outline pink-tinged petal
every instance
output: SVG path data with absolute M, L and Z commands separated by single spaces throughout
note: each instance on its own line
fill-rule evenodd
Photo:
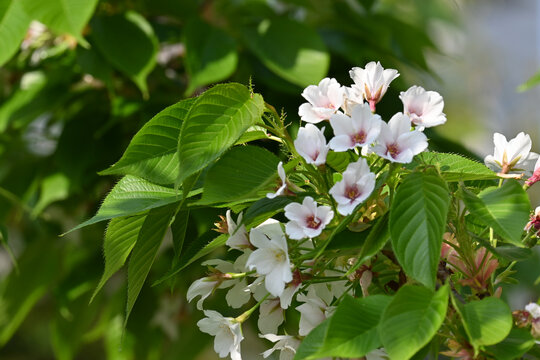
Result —
M 299 108 L 298 114 L 303 121 L 310 123 L 318 123 L 324 120 L 324 118 L 321 118 L 319 114 L 313 110 L 313 105 L 312 105 L 308 103 L 303 103 Z
M 331 79 L 335 81 L 335 82 L 331 84 L 328 88 L 327 95 L 330 102 L 333 106 L 334 109 L 337 109 L 342 106 L 344 99 L 344 95 L 345 93 L 343 88 L 335 79 Z
M 335 135 L 351 135 L 354 131 L 352 124 L 351 118 L 345 114 L 339 113 L 335 113 L 337 114 L 332 115 L 330 119 L 330 123 Z
M 318 105 L 318 101 L 321 95 L 321 90 L 320 92 L 319 86 L 314 85 L 310 85 L 304 89 L 301 95 L 311 104 L 316 106 Z
M 306 234 L 308 238 L 314 238 L 320 235 L 325 226 L 321 225 L 319 227 L 315 229 L 313 228 L 305 228 L 304 230 L 305 236 Z
M 304 228 L 297 223 L 299 222 L 293 221 L 289 221 L 286 225 L 286 232 L 288 236 L 292 239 L 296 240 L 300 240 L 306 237 L 304 233 Z
M 411 131 L 402 135 L 398 139 L 398 144 L 401 149 L 410 149 L 414 156 L 415 155 L 423 151 L 427 148 L 428 144 L 426 135 L 424 133 L 417 131 Z
M 414 154 L 411 149 L 406 149 L 402 151 L 394 158 L 395 162 L 404 163 L 408 163 L 412 162 L 413 158 L 414 158 Z
M 350 149 L 352 149 L 357 145 L 352 142 L 352 141 L 350 136 L 346 135 L 340 135 L 333 137 L 329 142 L 329 147 L 336 152 L 344 152 Z
M 323 225 L 326 225 L 330 223 L 334 216 L 334 213 L 329 206 L 321 206 L 317 208 L 316 216 L 321 220 Z
M 250 256 L 247 262 L 246 266 L 251 270 L 255 268 L 258 274 L 265 275 L 272 272 L 277 263 L 276 258 L 276 254 L 273 250 L 264 248 L 255 250 Z
M 285 216 L 290 220 L 296 221 L 300 223 L 304 222 L 306 218 L 312 215 L 312 211 L 308 208 L 299 203 L 291 203 L 284 207 L 285 212 Z

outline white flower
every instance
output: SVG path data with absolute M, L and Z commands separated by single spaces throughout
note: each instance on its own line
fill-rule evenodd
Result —
M 363 94 L 363 98 L 368 102 L 372 111 L 375 111 L 375 105 L 379 102 L 386 92 L 391 82 L 400 75 L 396 69 L 384 69 L 379 62 L 371 62 L 365 65 L 365 69 L 357 67 L 354 67 L 349 73 L 355 84 L 350 87 L 358 92 Z
M 193 282 L 190 286 L 187 291 L 187 295 L 186 296 L 189 303 L 197 296 L 202 296 L 199 300 L 196 305 L 198 310 L 202 310 L 202 306 L 205 299 L 219 286 L 220 282 L 214 277 L 204 277 Z
M 222 358 L 230 354 L 232 360 L 241 360 L 240 344 L 243 339 L 240 323 L 236 322 L 234 318 L 224 317 L 219 313 L 211 310 L 205 310 L 204 313 L 206 317 L 197 322 L 197 325 L 201 331 L 209 334 L 215 336 L 214 343 L 214 350 Z
M 388 123 L 382 123 L 381 132 L 378 139 L 378 144 L 373 147 L 373 151 L 380 156 L 393 162 L 404 163 L 410 163 L 414 156 L 425 150 L 428 145 L 426 135 L 417 130 L 411 131 L 411 123 L 409 117 L 401 113 L 397 113 L 392 117 Z
M 241 212 L 238 216 L 237 221 L 235 223 L 231 216 L 231 211 L 227 210 L 226 214 L 227 226 L 229 235 L 230 235 L 226 242 L 229 247 L 240 250 L 244 249 L 249 248 L 250 244 L 247 237 L 247 233 L 246 229 L 244 225 L 238 226 L 242 221 L 243 214 Z
M 292 299 L 295 293 L 299 290 L 301 283 L 301 282 L 296 283 L 293 281 L 287 285 L 282 293 L 279 298 L 280 298 L 280 305 L 282 309 L 287 309 L 290 305 L 292 301 Z
M 335 309 L 334 307 L 329 307 L 327 303 L 317 296 L 314 288 L 310 288 L 307 295 L 300 294 L 297 296 L 297 300 L 305 303 L 295 308 L 301 313 L 301 316 L 299 326 L 299 335 L 303 336 L 307 335 L 310 331 L 330 316 Z
M 404 106 L 404 114 L 408 115 L 412 123 L 421 128 L 427 127 L 431 127 L 443 124 L 447 121 L 446 116 L 443 112 L 444 102 L 442 96 L 438 93 L 434 91 L 427 91 L 423 88 L 419 86 L 412 86 L 405 92 L 401 92 L 399 97 L 402 101 Z
M 296 140 L 294 141 L 294 145 L 299 154 L 310 164 L 319 165 L 325 164 L 328 151 L 328 147 L 326 143 L 326 139 L 324 135 L 324 126 L 322 130 L 320 130 L 313 124 L 307 124 L 306 126 L 299 129 Z
M 499 133 L 494 133 L 493 139 L 495 147 L 494 151 L 494 155 L 489 155 L 485 157 L 484 161 L 487 167 L 496 172 L 499 172 L 503 174 L 516 173 L 524 173 L 529 176 L 531 175 L 539 155 L 530 151 L 532 143 L 529 135 L 522 132 L 520 132 L 517 136 L 509 141 L 507 141 L 505 136 Z
M 290 220 L 286 225 L 286 232 L 292 240 L 293 239 L 299 240 L 307 237 L 309 238 L 313 238 L 321 234 L 322 231 L 328 223 L 332 220 L 334 213 L 329 206 L 321 206 L 317 207 L 317 204 L 312 197 L 307 196 L 304 199 L 302 204 L 296 203 L 289 204 L 284 208 L 286 217 Z
M 321 121 L 329 119 L 331 115 L 335 113 L 342 104 L 344 95 L 344 90 L 338 82 L 333 78 L 325 78 L 320 81 L 319 86 L 311 85 L 304 89 L 302 95 L 308 102 L 301 105 L 298 113 L 302 120 L 311 123 L 317 123 Z
M 534 320 L 540 318 L 540 306 L 536 303 L 529 303 L 529 304 L 525 306 L 525 310 L 530 313 Z
M 375 186 L 375 174 L 371 173 L 367 162 L 364 158 L 360 158 L 357 162 L 349 164 L 341 176 L 343 176 L 342 180 L 337 182 L 329 191 L 338 204 L 337 210 L 340 214 L 345 215 L 351 214 L 356 206 L 364 201 L 372 192 Z
M 280 161 L 277 167 L 277 171 L 280 179 L 280 185 L 278 189 L 277 189 L 275 193 L 268 193 L 267 192 L 266 197 L 272 199 L 278 196 L 283 195 L 286 189 L 286 176 L 285 171 L 283 167 L 283 163 Z
M 294 337 L 293 336 L 283 335 L 265 334 L 267 335 L 259 335 L 260 337 L 268 340 L 276 344 L 270 349 L 262 353 L 263 358 L 268 358 L 275 350 L 280 350 L 280 355 L 279 360 L 293 360 L 296 353 L 296 349 L 300 346 L 301 341 Z
M 283 310 L 280 306 L 280 302 L 279 298 L 275 298 L 271 299 L 268 299 L 262 302 L 259 309 L 258 327 L 262 334 L 269 334 L 276 333 L 278 329 L 279 325 L 283 324 L 284 318 L 284 314 Z
M 340 152 L 360 146 L 368 145 L 374 142 L 379 135 L 382 121 L 379 115 L 374 115 L 367 104 L 361 104 L 356 106 L 352 110 L 351 117 L 340 113 L 334 114 L 330 119 L 330 123 L 334 131 L 334 136 L 329 143 L 330 148 L 336 151 Z
M 292 280 L 292 274 L 289 260 L 287 242 L 280 225 L 279 222 L 273 219 L 269 219 L 257 227 L 251 230 L 250 235 L 251 243 L 258 248 L 249 257 L 246 266 L 250 269 L 256 268 L 257 273 L 261 275 L 265 275 L 265 288 L 274 296 L 280 296 L 284 290 L 285 284 Z

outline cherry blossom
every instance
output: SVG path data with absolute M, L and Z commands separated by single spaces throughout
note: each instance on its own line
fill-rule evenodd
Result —
M 539 157 L 535 164 L 533 174 L 526 182 L 527 186 L 531 186 L 537 182 L 540 181 L 540 157 Z
M 320 165 L 325 164 L 328 151 L 328 147 L 326 143 L 326 139 L 324 135 L 324 126 L 321 131 L 314 124 L 307 124 L 306 126 L 299 129 L 297 137 L 294 143 L 294 145 L 298 153 L 305 159 L 308 164 Z
M 340 84 L 333 78 L 324 78 L 319 82 L 318 86 L 312 84 L 303 90 L 302 95 L 308 102 L 301 105 L 298 113 L 302 120 L 311 123 L 318 123 L 324 120 L 326 120 L 340 108 L 343 102 L 344 94 L 344 90 Z
M 487 167 L 501 174 L 524 174 L 528 176 L 532 175 L 535 164 L 539 157 L 538 153 L 530 152 L 532 143 L 529 135 L 521 132 L 516 137 L 508 141 L 505 136 L 499 133 L 494 133 L 493 139 L 495 147 L 493 155 L 489 155 L 485 157 L 484 161 Z
M 297 295 L 297 300 L 305 303 L 295 308 L 301 313 L 299 328 L 299 334 L 303 336 L 307 335 L 310 331 L 332 314 L 335 309 L 336 308 L 332 307 L 317 295 L 314 288 L 310 288 L 307 295 L 301 294 Z
M 397 113 L 392 117 L 388 123 L 382 123 L 381 130 L 378 140 L 378 144 L 372 148 L 373 152 L 386 159 L 392 162 L 405 163 L 410 163 L 414 156 L 425 150 L 428 145 L 426 135 L 417 130 L 411 131 L 411 122 L 409 117 L 402 113 Z
M 225 244 L 230 247 L 238 250 L 242 250 L 250 247 L 249 241 L 247 237 L 247 233 L 246 229 L 244 225 L 239 226 L 242 222 L 242 213 L 239 214 L 236 223 L 232 218 L 230 210 L 227 210 L 226 215 L 227 227 L 229 235 L 230 235 Z
M 537 236 L 540 232 L 540 206 L 535 209 L 535 213 L 531 216 L 530 220 L 526 225 L 524 230 L 529 231 L 529 230 L 534 229 L 535 232 Z
M 261 304 L 259 310 L 258 327 L 262 334 L 269 334 L 276 333 L 278 329 L 279 325 L 283 324 L 284 318 L 284 314 L 283 310 L 280 306 L 280 299 L 278 298 L 264 300 Z
M 234 318 L 224 317 L 219 313 L 212 310 L 205 310 L 204 313 L 206 317 L 198 321 L 197 325 L 201 331 L 213 336 L 215 336 L 214 343 L 214 350 L 221 358 L 226 357 L 229 353 L 232 360 L 241 360 L 240 344 L 243 339 L 240 323 L 238 323 Z
M 309 238 L 313 238 L 321 234 L 322 231 L 328 223 L 332 220 L 334 213 L 329 206 L 317 206 L 317 204 L 312 197 L 308 196 L 303 199 L 302 204 L 296 203 L 289 204 L 284 208 L 286 217 L 290 220 L 286 225 L 286 232 L 292 240 L 293 239 L 299 240 L 307 237 Z
M 540 306 L 536 303 L 530 303 L 525 306 L 525 310 L 531 315 L 533 319 L 537 319 L 540 318 Z
M 434 91 L 427 91 L 423 88 L 419 86 L 412 86 L 405 92 L 401 92 L 399 97 L 402 101 L 404 106 L 404 114 L 408 115 L 412 123 L 417 126 L 419 130 L 423 130 L 423 128 L 431 127 L 443 124 L 447 121 L 446 116 L 443 112 L 444 104 L 442 96 L 438 93 Z
M 355 207 L 367 199 L 372 192 L 375 186 L 375 174 L 371 173 L 367 162 L 364 158 L 360 158 L 357 162 L 350 163 L 342 175 L 342 180 L 337 182 L 329 191 L 338 204 L 337 209 L 340 214 L 344 215 L 348 215 L 352 213 Z
M 362 93 L 363 97 L 369 104 L 371 111 L 375 112 L 375 106 L 383 97 L 392 81 L 400 75 L 396 69 L 384 69 L 379 62 L 371 62 L 366 64 L 365 68 L 355 67 L 349 72 L 350 75 L 355 84 L 350 87 L 358 93 Z
M 334 136 L 329 143 L 329 147 L 335 151 L 342 152 L 360 146 L 360 147 L 368 145 L 374 142 L 379 135 L 382 121 L 379 115 L 372 114 L 371 110 L 367 104 L 361 104 L 354 107 L 350 117 L 340 113 L 334 114 L 330 119 L 330 123 L 334 131 Z
M 292 274 L 289 260 L 287 243 L 279 222 L 273 219 L 269 219 L 257 227 L 251 230 L 250 235 L 251 242 L 257 249 L 249 257 L 246 265 L 251 270 L 255 268 L 258 274 L 265 275 L 265 288 L 274 296 L 280 296 L 284 290 L 286 284 L 292 280 Z
M 277 189 L 275 193 L 268 193 L 267 192 L 266 197 L 272 199 L 285 193 L 287 187 L 286 182 L 286 176 L 285 171 L 283 167 L 283 163 L 279 161 L 277 168 L 278 175 L 280 180 L 280 184 L 278 189 Z
M 265 334 L 267 335 L 258 335 L 262 338 L 264 338 L 276 344 L 270 349 L 262 353 L 263 358 L 268 358 L 274 351 L 279 350 L 280 354 L 279 360 L 293 360 L 296 353 L 296 349 L 300 346 L 301 341 L 293 336 L 285 335 Z

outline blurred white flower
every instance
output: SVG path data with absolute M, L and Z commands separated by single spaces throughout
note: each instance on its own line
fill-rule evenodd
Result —
M 244 225 L 237 226 L 242 223 L 243 214 L 241 213 L 239 214 L 236 222 L 232 219 L 230 210 L 227 210 L 226 215 L 227 227 L 229 235 L 230 235 L 226 242 L 229 247 L 239 250 L 243 250 L 250 247 L 246 229 Z
M 329 119 L 331 115 L 335 113 L 343 103 L 344 94 L 344 90 L 340 84 L 333 78 L 325 78 L 320 81 L 319 86 L 311 85 L 304 89 L 302 95 L 308 102 L 301 105 L 298 113 L 302 120 L 311 123 L 317 123 Z
M 292 274 L 289 260 L 287 242 L 282 230 L 279 222 L 273 219 L 269 219 L 257 227 L 252 229 L 250 233 L 250 238 L 251 242 L 257 249 L 249 257 L 246 266 L 251 270 L 255 268 L 258 274 L 265 275 L 265 288 L 274 296 L 280 296 L 285 288 L 285 284 L 292 280 Z
M 352 213 L 355 207 L 369 197 L 375 186 L 375 174 L 371 173 L 367 162 L 364 158 L 360 158 L 357 162 L 351 163 L 347 166 L 347 169 L 343 172 L 341 181 L 336 182 L 329 192 L 331 194 L 338 204 L 337 211 L 343 215 L 348 215 Z
M 279 175 L 280 183 L 279 188 L 277 189 L 275 193 L 268 193 L 267 192 L 266 197 L 272 199 L 276 197 L 284 194 L 286 189 L 286 176 L 285 171 L 283 167 L 283 163 L 280 161 L 277 167 L 278 177 Z
M 423 128 L 431 127 L 443 124 L 447 121 L 446 116 L 443 112 L 444 104 L 442 96 L 438 93 L 434 91 L 427 91 L 423 88 L 419 86 L 412 86 L 405 92 L 401 92 L 399 97 L 402 101 L 404 106 L 404 114 L 408 115 L 412 123 L 417 126 L 419 130 L 423 130 Z
M 262 302 L 259 309 L 258 328 L 262 334 L 270 334 L 277 333 L 278 327 L 283 323 L 284 319 L 284 314 L 283 310 L 280 306 L 280 298 L 274 298 L 272 299 L 268 299 Z
M 340 113 L 334 114 L 330 119 L 330 123 L 334 131 L 334 136 L 329 143 L 329 147 L 335 151 L 341 152 L 354 148 L 358 146 L 362 147 L 373 143 L 379 135 L 382 121 L 379 115 L 372 114 L 371 110 L 367 104 L 361 104 L 356 106 L 352 110 L 351 117 Z
M 306 126 L 299 129 L 297 137 L 294 143 L 294 145 L 299 154 L 305 159 L 307 163 L 317 165 L 315 166 L 325 164 L 328 151 L 328 147 L 326 143 L 326 139 L 324 135 L 324 126 L 321 131 L 314 124 L 307 124 Z
M 540 306 L 536 303 L 529 303 L 529 304 L 525 306 L 525 310 L 530 313 L 533 319 L 537 319 L 540 318 Z
M 202 310 L 203 303 L 206 298 L 218 287 L 221 282 L 214 277 L 204 277 L 193 282 L 188 289 L 186 297 L 189 303 L 197 296 L 202 296 L 199 300 L 196 305 L 198 310 Z
M 310 288 L 307 295 L 301 294 L 297 295 L 297 300 L 305 303 L 295 308 L 301 313 L 299 328 L 299 335 L 303 336 L 307 335 L 310 331 L 322 322 L 333 313 L 336 307 L 331 307 L 317 295 L 314 288 Z
M 486 166 L 496 172 L 503 174 L 524 174 L 528 176 L 532 175 L 535 164 L 539 157 L 539 155 L 533 152 L 530 152 L 532 143 L 529 135 L 521 132 L 516 137 L 508 141 L 505 136 L 499 133 L 494 133 L 493 139 L 495 147 L 493 155 L 486 156 L 484 160 Z
M 410 163 L 414 156 L 425 150 L 428 145 L 426 135 L 417 130 L 411 131 L 411 122 L 408 116 L 402 113 L 397 113 L 392 117 L 388 123 L 382 123 L 381 132 L 378 139 L 378 143 L 371 149 L 380 156 L 393 162 L 404 163 Z
M 268 340 L 276 344 L 270 349 L 262 353 L 263 358 L 268 358 L 274 351 L 279 350 L 280 354 L 279 360 L 293 360 L 296 353 L 296 350 L 299 346 L 301 342 L 300 340 L 292 336 L 284 335 L 267 334 L 265 335 L 259 335 L 260 337 Z
M 355 67 L 349 72 L 350 75 L 355 84 L 350 87 L 358 93 L 362 93 L 363 97 L 369 104 L 371 111 L 375 111 L 375 105 L 379 102 L 386 92 L 391 82 L 400 75 L 396 69 L 384 69 L 379 62 L 371 62 L 366 64 L 365 68 Z
M 197 324 L 201 331 L 211 335 L 215 336 L 214 343 L 214 350 L 222 358 L 230 354 L 232 360 L 241 360 L 240 344 L 243 339 L 240 323 L 236 322 L 234 318 L 224 317 L 219 313 L 211 310 L 205 310 L 204 313 L 206 317 L 198 321 Z
M 334 213 L 329 206 L 317 206 L 317 204 L 312 197 L 307 196 L 304 199 L 302 204 L 296 203 L 289 204 L 284 208 L 286 217 L 290 220 L 286 225 L 286 232 L 292 240 L 293 239 L 299 240 L 307 237 L 309 238 L 313 238 L 321 234 L 322 231 L 328 223 L 332 220 Z

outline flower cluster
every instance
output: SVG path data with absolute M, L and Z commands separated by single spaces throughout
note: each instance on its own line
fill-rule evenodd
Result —
M 446 120 L 442 98 L 438 93 L 415 86 L 400 95 L 403 105 L 403 112 L 397 113 L 386 122 L 374 112 L 392 81 L 400 75 L 394 69 L 383 69 L 380 63 L 371 62 L 363 68 L 352 68 L 350 75 L 354 83 L 349 87 L 344 87 L 332 78 L 325 78 L 317 85 L 308 86 L 301 94 L 307 101 L 299 107 L 299 117 L 308 124 L 299 128 L 296 138 L 290 145 L 292 154 L 297 154 L 296 164 L 300 163 L 294 172 L 285 171 L 284 163 L 280 162 L 277 169 L 278 183 L 275 191 L 266 195 L 269 200 L 284 196 L 299 198 L 283 207 L 283 218 L 286 222 L 271 218 L 259 224 L 246 223 L 241 212 L 235 222 L 228 210 L 221 231 L 230 235 L 225 244 L 238 255 L 235 261 L 213 260 L 202 263 L 210 268 L 210 275 L 194 282 L 188 290 L 188 301 L 200 296 L 196 308 L 203 309 L 203 301 L 218 289 L 227 289 L 226 302 L 232 308 L 240 308 L 253 298 L 256 302 L 254 306 L 235 318 L 225 317 L 213 310 L 204 310 L 206 317 L 198 323 L 200 330 L 215 336 L 214 349 L 222 358 L 230 354 L 233 360 L 240 359 L 241 325 L 255 310 L 259 309 L 258 327 L 262 338 L 273 342 L 274 346 L 262 354 L 266 358 L 275 351 L 281 351 L 280 359 L 292 359 L 302 338 L 332 314 L 340 300 L 345 294 L 354 292 L 353 284 L 358 283 L 366 295 L 373 275 L 370 270 L 362 270 L 362 276 L 344 276 L 353 264 L 346 255 L 321 268 L 319 258 L 331 230 L 345 216 L 362 215 L 361 219 L 369 219 L 377 205 L 363 206 L 375 192 L 378 174 L 370 169 L 379 161 L 383 167 L 393 163 L 408 163 L 428 146 L 427 138 L 423 132 L 424 128 L 443 124 Z M 293 303 L 300 314 L 298 335 L 278 334 L 284 320 L 284 313 Z M 352 158 L 342 172 L 328 172 L 327 156 L 341 153 Z M 292 178 L 302 172 L 306 175 L 307 182 L 313 184 L 314 192 L 295 185 Z M 330 129 L 334 134 L 328 142 L 324 129 Z M 373 356 L 385 352 L 377 349 Z M 318 127 L 324 121 L 327 125 Z

